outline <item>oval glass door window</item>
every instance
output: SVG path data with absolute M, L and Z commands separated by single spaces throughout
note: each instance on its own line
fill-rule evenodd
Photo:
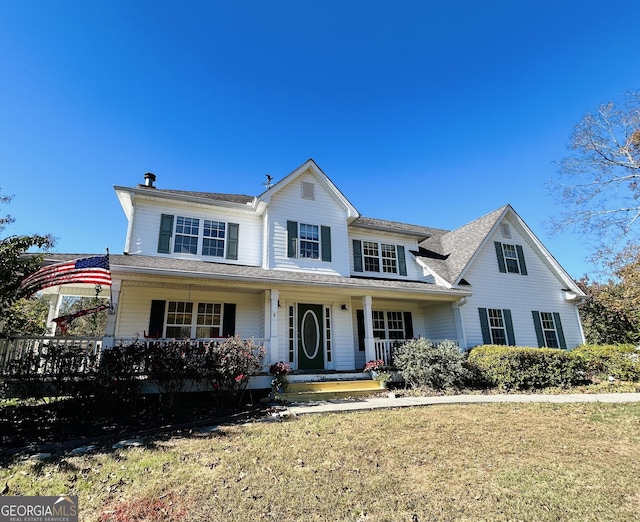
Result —
M 306 357 L 310 359 L 313 359 L 318 355 L 320 335 L 318 320 L 315 314 L 311 310 L 307 310 L 304 314 L 302 320 L 302 334 L 301 336 L 302 348 Z

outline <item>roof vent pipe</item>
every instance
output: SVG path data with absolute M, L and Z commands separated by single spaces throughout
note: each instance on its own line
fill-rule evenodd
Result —
M 156 178 L 155 174 L 148 172 L 144 174 L 145 183 L 144 184 L 145 186 L 151 188 L 155 188 L 153 184 L 156 180 Z

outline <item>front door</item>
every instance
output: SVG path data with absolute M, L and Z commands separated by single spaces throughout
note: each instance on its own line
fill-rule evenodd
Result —
M 324 368 L 324 340 L 322 324 L 323 310 L 323 305 L 303 304 L 298 304 L 298 367 L 302 370 L 316 370 Z

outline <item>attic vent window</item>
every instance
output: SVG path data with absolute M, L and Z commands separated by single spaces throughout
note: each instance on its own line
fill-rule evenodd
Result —
M 302 197 L 303 199 L 307 199 L 314 200 L 315 198 L 315 190 L 314 192 L 315 187 L 313 183 L 307 182 L 302 182 Z
M 503 223 L 501 224 L 502 236 L 505 238 L 511 238 L 511 233 L 509 224 L 505 223 Z

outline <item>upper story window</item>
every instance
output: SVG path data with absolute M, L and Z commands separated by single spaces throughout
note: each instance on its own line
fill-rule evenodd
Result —
M 204 220 L 203 237 L 203 249 L 202 254 L 206 256 L 211 256 L 224 257 L 224 245 L 226 225 L 224 222 Z
M 407 275 L 405 253 L 403 246 L 369 241 L 353 240 L 354 272 L 381 272 L 387 274 L 392 274 Z
M 527 270 L 523 248 L 521 245 L 507 244 L 498 242 L 494 242 L 495 246 L 499 270 L 501 273 L 512 273 L 516 274 L 527 275 Z
M 319 259 L 323 261 L 331 261 L 331 228 L 327 226 L 287 221 L 287 257 L 292 258 Z
M 162 214 L 161 218 L 158 245 L 158 253 L 185 253 L 195 255 L 222 257 L 228 259 L 237 260 L 238 254 L 239 224 L 231 223 L 181 216 Z
M 300 244 L 300 257 L 304 258 L 319 259 L 320 247 L 319 226 L 315 225 L 300 223 L 299 227 L 300 231 L 299 246 Z
M 174 243 L 174 253 L 188 253 L 196 255 L 198 250 L 199 228 L 199 219 L 178 216 L 176 219 L 175 238 Z

